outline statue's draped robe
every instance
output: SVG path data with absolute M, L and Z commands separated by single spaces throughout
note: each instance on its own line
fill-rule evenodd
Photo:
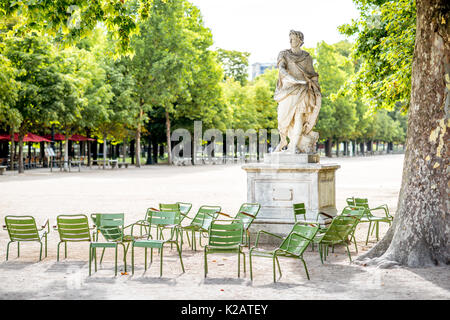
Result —
M 296 112 L 305 113 L 304 121 L 308 122 L 307 132 L 301 132 L 306 136 L 315 124 L 321 105 L 321 98 L 320 87 L 318 81 L 318 74 L 314 71 L 312 59 L 308 52 L 302 51 L 298 54 L 294 54 L 290 49 L 280 52 L 278 57 L 277 66 L 280 71 L 274 98 L 279 103 L 278 108 L 278 127 L 280 134 L 288 136 L 294 124 L 294 117 Z M 298 84 L 290 82 L 281 70 L 282 67 L 289 75 L 298 80 L 306 81 L 307 84 Z

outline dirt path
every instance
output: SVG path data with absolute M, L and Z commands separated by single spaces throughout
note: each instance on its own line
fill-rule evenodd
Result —
M 107 253 L 102 267 L 92 277 L 88 277 L 88 247 L 86 243 L 73 244 L 69 245 L 69 259 L 56 263 L 57 232 L 51 232 L 49 239 L 49 257 L 37 263 L 39 247 L 36 243 L 21 245 L 21 257 L 16 259 L 16 246 L 12 246 L 10 261 L 5 262 L 5 254 L 8 236 L 6 231 L 0 231 L 0 299 L 248 299 L 450 299 L 450 268 L 446 267 L 419 269 L 394 269 L 384 270 L 362 267 L 350 264 L 343 248 L 339 246 L 325 263 L 321 264 L 317 251 L 305 253 L 305 258 L 312 279 L 308 282 L 301 262 L 289 259 L 280 259 L 283 276 L 276 284 L 272 283 L 272 263 L 270 259 L 254 258 L 254 282 L 250 281 L 248 269 L 246 274 L 237 278 L 237 260 L 235 256 L 218 255 L 209 257 L 209 273 L 207 279 L 203 278 L 203 254 L 201 250 L 194 252 L 185 245 L 183 255 L 186 273 L 182 274 L 176 250 L 165 249 L 164 272 L 163 277 L 159 278 L 159 258 L 155 256 L 154 262 L 144 275 L 143 252 L 136 250 L 136 275 L 120 275 L 114 278 L 113 265 L 113 251 Z M 5 214 L 29 214 L 35 216 L 40 224 L 49 217 L 51 225 L 55 225 L 55 216 L 64 213 L 125 212 L 127 224 L 141 219 L 148 207 L 157 206 L 159 202 L 187 201 L 193 203 L 193 211 L 203 204 L 220 204 L 223 211 L 234 215 L 241 203 L 246 201 L 246 175 L 239 165 L 179 167 L 156 166 L 111 170 L 86 169 L 81 172 L 62 173 L 58 172 L 49 173 L 46 169 L 31 170 L 22 175 L 8 173 L 0 177 L 0 220 L 3 225 Z M 337 172 L 337 199 L 338 209 L 345 207 L 345 198 L 351 196 L 367 196 L 373 205 L 386 203 L 394 214 L 400 187 L 403 155 L 397 155 L 358 158 L 325 159 L 321 162 L 336 162 L 342 166 Z M 359 254 L 374 245 L 374 239 L 365 247 L 366 226 L 362 225 L 357 230 Z M 352 257 L 358 255 L 352 245 Z M 382 225 L 381 234 L 385 233 L 386 227 Z

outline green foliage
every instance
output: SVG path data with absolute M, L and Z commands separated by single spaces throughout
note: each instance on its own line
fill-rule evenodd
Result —
M 223 66 L 225 78 L 231 78 L 241 83 L 241 85 L 245 85 L 247 81 L 247 77 L 248 75 L 247 71 L 248 65 L 248 59 L 251 54 L 247 52 L 243 52 L 232 50 L 227 50 L 218 48 L 217 50 L 217 54 L 218 59 Z
M 37 31 L 42 32 L 57 39 L 61 44 L 68 45 L 73 45 L 82 38 L 89 35 L 99 22 L 106 26 L 108 30 L 117 40 L 117 53 L 124 54 L 130 52 L 129 47 L 131 36 L 138 31 L 137 22 L 137 18 L 147 18 L 149 14 L 149 10 L 152 0 L 70 0 L 0 0 L 0 14 L 9 17 L 20 17 L 20 24 L 16 25 L 15 31 L 19 30 L 27 32 L 32 31 Z
M 415 38 L 415 23 L 416 17 L 414 0 L 380 0 L 376 1 L 362 0 L 353 0 L 362 14 L 360 18 L 347 25 L 343 25 L 338 29 L 344 34 L 357 37 L 354 52 L 354 58 L 359 60 L 360 68 L 347 84 L 346 91 L 362 97 L 365 103 L 374 108 L 383 108 L 392 109 L 400 104 L 404 111 L 409 105 L 411 82 L 411 68 Z

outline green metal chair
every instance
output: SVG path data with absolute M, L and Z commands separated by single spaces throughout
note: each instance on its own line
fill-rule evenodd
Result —
M 350 251 L 348 245 L 349 240 L 364 211 L 360 208 L 355 208 L 357 209 L 352 209 L 353 213 L 349 214 L 341 215 L 336 216 L 333 220 L 331 224 L 325 232 L 315 237 L 314 242 L 318 244 L 319 248 L 319 253 L 322 264 L 328 254 L 328 250 L 329 246 L 332 246 L 333 250 L 335 245 L 340 244 L 344 244 L 346 247 L 348 255 L 350 262 L 352 261 Z
M 180 223 L 187 217 L 192 207 L 192 203 L 178 202 L 177 203 L 179 206 L 181 218 Z
M 218 213 L 234 220 L 230 223 L 234 224 L 238 223 L 242 224 L 245 236 L 244 245 L 250 247 L 250 234 L 249 229 L 251 225 L 256 218 L 261 206 L 259 203 L 245 203 L 241 205 L 241 206 L 238 212 L 234 218 L 229 215 L 225 213 L 220 212 Z
M 196 251 L 197 247 L 196 246 L 196 239 L 195 234 L 199 232 L 199 243 L 202 247 L 201 238 L 201 233 L 208 233 L 208 230 L 212 222 L 216 219 L 218 215 L 221 210 L 221 206 L 214 206 L 202 205 L 198 210 L 194 218 L 187 218 L 192 220 L 189 225 L 181 227 L 181 231 L 185 231 L 188 241 L 191 246 L 191 249 Z M 189 231 L 191 231 L 192 237 L 192 241 L 189 242 Z
M 209 254 L 222 253 L 233 253 L 238 255 L 238 277 L 240 277 L 240 255 L 243 255 L 244 271 L 246 273 L 245 259 L 245 255 L 242 250 L 243 246 L 243 238 L 244 228 L 242 223 L 229 223 L 229 221 L 220 220 L 216 220 L 211 223 L 208 232 L 208 244 L 204 248 L 204 275 L 206 279 L 208 271 L 207 257 Z
M 382 222 L 388 223 L 390 225 L 393 220 L 393 216 L 390 215 L 389 210 L 387 204 L 383 204 L 379 206 L 374 208 L 370 208 L 368 202 L 368 198 L 358 198 L 352 197 L 346 199 L 348 206 L 355 207 L 363 207 L 365 210 L 364 215 L 361 219 L 361 222 L 368 222 L 369 226 L 366 241 L 366 246 L 368 243 L 369 237 L 376 229 L 376 238 L 379 242 L 379 223 Z M 384 216 L 377 216 L 372 213 L 375 211 L 380 211 L 380 210 L 384 212 Z M 371 229 L 373 222 L 373 227 L 371 231 Z
M 295 203 L 297 204 L 293 204 L 294 218 L 295 222 L 298 222 L 298 216 L 303 216 L 303 220 L 306 221 L 306 211 L 305 204 L 303 203 Z
M 251 280 L 253 280 L 252 263 L 252 256 L 266 257 L 273 259 L 273 279 L 276 283 L 276 269 L 275 262 L 277 263 L 280 276 L 282 276 L 280 265 L 278 260 L 278 256 L 299 259 L 302 261 L 305 269 L 308 280 L 310 279 L 306 263 L 303 258 L 303 254 L 307 247 L 313 240 L 319 229 L 318 225 L 300 221 L 295 223 L 292 229 L 284 239 L 280 236 L 263 230 L 259 231 L 256 239 L 255 246 L 251 248 L 249 252 L 250 273 Z M 258 247 L 259 238 L 262 233 L 282 239 L 280 246 L 272 250 L 266 250 Z
M 47 257 L 47 237 L 50 230 L 48 218 L 44 225 L 39 229 L 37 228 L 35 219 L 31 216 L 17 216 L 9 215 L 5 217 L 5 225 L 4 227 L 8 232 L 10 240 L 7 245 L 6 260 L 8 260 L 9 256 L 9 248 L 11 243 L 17 242 L 17 256 L 20 257 L 20 242 L 40 242 L 40 252 L 39 261 L 43 260 L 42 259 L 42 249 L 43 245 L 42 241 L 44 238 L 45 257 Z
M 67 258 L 67 242 L 91 242 L 90 229 L 87 216 L 83 214 L 79 214 L 77 215 L 61 215 L 57 216 L 57 226 L 53 227 L 58 231 L 60 237 L 60 241 L 57 247 L 57 261 L 59 261 L 60 247 L 61 244 L 64 243 L 65 249 L 65 258 Z
M 181 232 L 179 228 L 180 214 L 179 210 L 165 211 L 149 210 L 147 220 L 150 226 L 155 226 L 157 230 L 157 235 L 160 231 L 160 239 L 153 239 L 149 232 L 146 239 L 132 241 L 132 274 L 134 274 L 134 248 L 137 247 L 145 248 L 145 270 L 147 270 L 147 252 L 149 247 L 151 250 L 151 263 L 153 260 L 153 249 L 158 249 L 160 253 L 160 276 L 162 276 L 163 268 L 163 249 L 164 245 L 170 243 L 171 245 L 175 244 L 178 252 L 183 272 L 185 271 L 182 259 L 180 246 L 178 243 L 179 236 Z M 165 226 L 176 226 L 171 228 L 172 232 L 170 238 L 166 240 L 163 240 L 162 231 Z
M 100 262 L 101 264 L 104 254 L 106 248 L 115 248 L 115 274 L 117 277 L 117 267 L 118 247 L 120 244 L 123 248 L 124 271 L 126 274 L 127 269 L 126 260 L 127 251 L 130 243 L 133 241 L 133 237 L 129 235 L 125 236 L 124 233 L 125 228 L 127 228 L 131 226 L 124 227 L 124 213 L 98 213 L 90 215 L 96 226 L 96 231 L 94 234 L 94 241 L 90 242 L 89 261 L 89 275 L 91 275 L 91 263 L 94 258 L 95 262 L 95 270 L 97 273 L 97 256 L 96 252 L 97 248 L 102 248 L 103 250 Z M 98 236 L 100 233 L 103 237 L 105 241 L 99 241 Z M 126 242 L 128 246 L 124 246 Z

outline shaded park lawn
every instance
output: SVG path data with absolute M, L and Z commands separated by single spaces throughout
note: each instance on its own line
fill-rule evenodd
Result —
M 159 278 L 159 258 L 155 258 L 153 264 L 144 275 L 143 252 L 136 250 L 136 275 L 121 275 L 114 277 L 113 251 L 107 252 L 103 265 L 92 277 L 88 277 L 88 244 L 69 244 L 69 259 L 56 263 L 56 247 L 59 235 L 54 231 L 49 234 L 49 257 L 38 263 L 38 244 L 21 245 L 21 258 L 15 258 L 15 245 L 12 249 L 10 261 L 5 262 L 5 251 L 8 240 L 7 231 L 1 231 L 0 236 L 0 299 L 114 299 L 370 299 L 450 299 L 450 269 L 446 267 L 411 269 L 407 268 L 379 269 L 350 264 L 343 247 L 337 247 L 322 266 L 317 250 L 307 250 L 305 258 L 311 278 L 308 282 L 301 262 L 289 259 L 280 259 L 283 276 L 276 284 L 272 283 L 272 263 L 270 259 L 254 258 L 254 282 L 250 281 L 248 266 L 246 275 L 237 276 L 237 257 L 229 255 L 213 255 L 209 257 L 209 273 L 207 279 L 203 278 L 203 251 L 192 252 L 186 243 L 182 254 L 187 273 L 182 274 L 176 250 L 165 249 L 164 276 Z M 39 224 L 49 217 L 51 225 L 55 225 L 55 217 L 62 213 L 124 212 L 128 224 L 144 217 L 146 209 L 161 202 L 187 201 L 193 203 L 193 212 L 202 204 L 222 205 L 222 211 L 234 215 L 242 202 L 246 202 L 246 175 L 239 165 L 179 167 L 157 166 L 111 170 L 86 169 L 81 172 L 61 173 L 56 171 L 51 174 L 45 169 L 31 170 L 22 175 L 8 173 L 0 178 L 1 222 L 6 214 L 29 214 L 35 216 Z M 395 215 L 401 179 L 403 155 L 390 155 L 358 158 L 322 159 L 321 162 L 335 162 L 341 165 L 336 180 L 338 211 L 345 207 L 345 198 L 351 196 L 367 196 L 373 205 L 386 203 Z M 360 255 L 374 245 L 375 237 L 365 246 L 367 223 L 357 227 L 357 240 Z M 386 232 L 387 226 L 382 224 L 380 230 L 381 236 Z M 354 246 L 350 246 L 353 259 L 357 256 Z

